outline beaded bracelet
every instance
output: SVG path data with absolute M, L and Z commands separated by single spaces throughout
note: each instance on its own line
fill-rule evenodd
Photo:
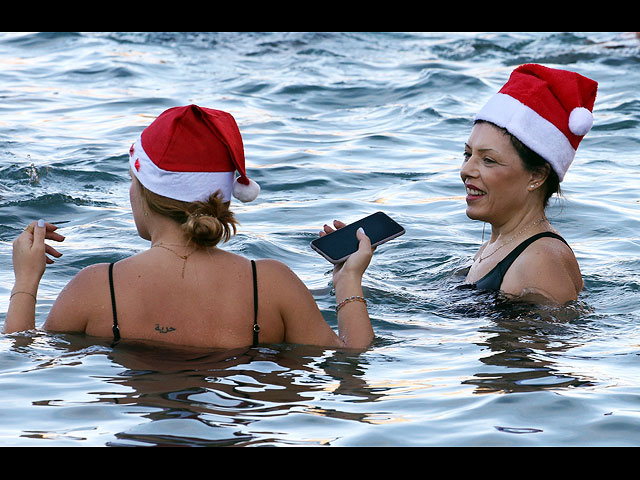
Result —
M 10 296 L 10 302 L 14 295 L 22 293 L 23 294 L 27 294 L 32 296 L 37 303 L 37 299 L 35 295 L 29 292 L 23 291 L 15 291 L 17 292 L 13 292 Z
M 348 303 L 355 301 L 357 301 L 362 302 L 365 306 L 366 308 L 366 301 L 364 297 L 360 296 L 352 296 L 346 298 L 340 303 L 336 306 L 336 313 L 338 313 L 341 308 Z

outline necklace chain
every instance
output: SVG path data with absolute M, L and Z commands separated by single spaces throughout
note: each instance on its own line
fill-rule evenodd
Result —
M 530 228 L 539 224 L 544 221 L 547 221 L 546 217 L 542 217 L 531 224 L 527 226 L 518 232 L 514 235 L 508 240 L 495 249 L 489 254 L 485 256 L 480 255 L 479 258 L 478 263 L 480 263 L 484 260 L 490 257 L 500 250 L 500 249 L 509 244 L 516 239 L 519 235 L 523 233 Z
M 181 274 L 182 279 L 184 279 L 185 270 L 187 261 L 190 256 L 197 251 L 194 249 L 189 253 L 185 255 L 181 255 L 166 244 L 158 243 L 159 244 L 152 245 L 151 248 L 157 247 L 162 248 L 166 250 L 171 252 L 183 260 L 183 264 Z M 183 247 L 182 245 L 172 245 L 170 246 Z

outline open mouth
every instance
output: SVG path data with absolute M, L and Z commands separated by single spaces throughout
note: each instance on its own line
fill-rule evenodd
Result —
M 471 185 L 466 185 L 466 192 L 468 196 L 470 196 L 477 197 L 486 195 L 486 192 L 483 191 Z

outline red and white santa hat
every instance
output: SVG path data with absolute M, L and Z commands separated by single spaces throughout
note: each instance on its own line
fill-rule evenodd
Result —
M 535 64 L 525 64 L 515 69 L 506 84 L 488 102 L 479 112 L 475 119 L 488 121 L 506 129 L 528 147 L 547 160 L 562 181 L 575 156 L 579 143 L 593 125 L 593 118 L 592 114 L 598 83 L 575 72 L 550 68 Z
M 207 200 L 210 195 L 220 190 L 223 196 L 223 201 L 229 201 L 232 195 L 243 202 L 250 202 L 258 196 L 260 189 L 258 184 L 246 176 L 244 150 L 241 134 L 233 116 L 223 111 L 191 105 L 167 109 L 147 127 L 130 149 L 130 167 L 136 177 L 144 187 L 157 194 L 177 200 L 189 202 Z M 236 170 L 240 176 L 235 175 Z

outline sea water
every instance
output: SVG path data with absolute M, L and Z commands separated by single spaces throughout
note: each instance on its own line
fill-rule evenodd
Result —
M 640 39 L 630 33 L 340 33 L 235 33 L 93 32 L 89 33 L 3 33 L 0 38 L 0 321 L 4 321 L 13 280 L 10 243 L 31 220 L 58 222 L 67 240 L 59 247 L 64 256 L 47 269 L 39 289 L 36 324 L 41 326 L 60 289 L 82 268 L 94 263 L 116 261 L 150 247 L 137 236 L 128 203 L 128 149 L 144 127 L 168 107 L 193 103 L 232 112 L 243 134 L 249 173 L 263 188 L 253 203 L 233 205 L 241 224 L 238 235 L 223 248 L 251 258 L 275 258 L 289 265 L 311 289 L 327 321 L 336 328 L 329 264 L 308 247 L 322 225 L 337 218 L 347 222 L 381 209 L 405 226 L 408 233 L 378 249 L 363 283 L 377 340 L 365 353 L 292 345 L 270 345 L 235 351 L 200 351 L 131 342 L 111 346 L 108 339 L 36 331 L 0 336 L 0 446 L 238 445 L 431 446 L 640 446 L 640 196 L 637 189 L 640 114 Z M 575 70 L 600 82 L 593 129 L 584 140 L 562 186 L 563 198 L 552 200 L 547 216 L 574 249 L 586 283 L 578 301 L 562 308 L 515 307 L 494 296 L 457 288 L 483 237 L 483 224 L 467 219 L 459 168 L 474 114 L 506 80 L 513 67 L 528 62 Z

